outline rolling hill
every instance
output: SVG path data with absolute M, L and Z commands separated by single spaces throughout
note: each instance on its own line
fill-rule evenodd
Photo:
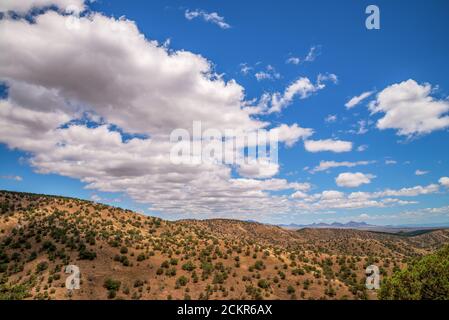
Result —
M 276 226 L 233 220 L 184 220 L 171 222 L 92 202 L 70 198 L 0 191 L 0 299 L 240 299 L 377 299 L 377 292 L 365 290 L 365 267 L 372 264 L 378 265 L 383 276 L 404 268 L 411 259 L 430 254 L 449 242 L 449 230 L 438 230 L 412 235 L 405 235 L 347 229 L 311 229 L 289 230 Z M 68 275 L 64 272 L 67 265 L 78 265 L 81 274 L 80 289 L 68 291 L 65 286 Z

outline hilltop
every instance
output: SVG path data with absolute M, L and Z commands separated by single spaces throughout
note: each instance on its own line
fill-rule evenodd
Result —
M 449 230 L 439 230 L 408 236 L 347 229 L 313 229 L 289 230 L 276 226 L 233 220 L 186 220 L 171 222 L 88 201 L 70 198 L 0 191 L 0 299 L 366 299 L 376 299 L 376 293 L 365 289 L 365 267 L 371 264 L 378 265 L 383 275 L 391 275 L 393 271 L 403 269 L 409 260 L 429 254 L 449 243 Z M 70 295 L 65 287 L 66 275 L 63 268 L 68 265 L 77 265 L 81 271 L 81 288 Z

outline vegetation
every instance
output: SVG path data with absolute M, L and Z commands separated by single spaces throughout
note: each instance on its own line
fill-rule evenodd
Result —
M 393 276 L 385 280 L 382 284 L 379 297 L 388 300 L 449 300 L 449 245 L 441 250 L 411 263 L 403 270 L 395 272 Z
M 365 267 L 371 264 L 379 265 L 384 281 L 380 295 L 384 299 L 447 299 L 447 262 L 440 253 L 421 259 L 425 255 L 433 253 L 449 240 L 449 230 L 440 230 L 406 236 L 351 230 L 307 230 L 293 231 L 262 224 L 229 220 L 185 221 L 171 222 L 92 202 L 68 198 L 0 191 L 0 299 L 174 299 L 232 299 L 236 300 L 259 299 L 377 299 L 376 292 L 365 289 Z M 81 290 L 74 290 L 69 294 L 65 286 L 65 265 L 78 265 L 81 271 Z M 441 275 L 441 280 L 433 274 Z

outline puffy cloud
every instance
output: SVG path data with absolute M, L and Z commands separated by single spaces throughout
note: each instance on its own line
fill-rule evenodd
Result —
M 305 148 L 308 152 L 314 152 L 312 153 L 328 151 L 337 153 L 348 152 L 352 150 L 352 142 L 346 141 L 328 139 L 326 140 L 307 140 L 304 142 Z
M 429 83 L 419 84 L 414 80 L 411 79 L 406 81 L 389 86 L 377 95 L 377 99 L 369 104 L 369 108 L 373 114 L 378 113 L 385 114 L 377 122 L 377 128 L 381 130 L 388 129 L 396 129 L 398 135 L 410 136 L 426 134 L 449 127 L 449 117 L 447 113 L 449 110 L 449 101 L 445 100 L 439 100 L 431 96 L 433 88 Z
M 420 176 L 425 175 L 429 173 L 429 171 L 419 170 L 419 169 L 415 171 L 415 175 Z
M 33 9 L 44 8 L 54 6 L 60 9 L 69 9 L 73 10 L 77 8 L 75 11 L 83 11 L 85 7 L 84 0 L 2 0 L 0 3 L 0 12 L 5 12 L 12 11 L 21 14 L 25 14 Z
M 291 198 L 296 199 L 303 199 L 308 197 L 309 196 L 305 193 L 301 191 L 298 191 L 294 192 L 291 196 Z
M 345 161 L 341 162 L 331 161 L 321 161 L 319 165 L 312 169 L 310 172 L 313 173 L 324 171 L 328 170 L 332 168 L 345 167 L 351 167 L 367 165 L 374 163 L 376 162 L 374 161 L 361 161 L 353 162 Z
M 404 188 L 396 190 L 387 189 L 383 191 L 379 192 L 376 192 L 371 195 L 371 197 L 377 197 L 375 198 L 384 197 L 390 197 L 394 196 L 401 197 L 412 197 L 421 195 L 425 195 L 435 193 L 439 191 L 439 186 L 436 184 L 431 184 L 427 186 L 417 186 L 408 188 Z
M 449 187 L 449 177 L 443 177 L 439 179 L 439 183 L 443 186 L 445 187 Z
M 257 121 L 245 107 L 243 88 L 234 81 L 227 81 L 214 73 L 211 62 L 198 55 L 185 51 L 172 51 L 154 41 L 145 39 L 133 22 L 123 19 L 117 20 L 95 13 L 82 17 L 60 15 L 52 10 L 34 17 L 34 22 L 6 17 L 0 21 L 0 80 L 8 86 L 8 97 L 0 101 L 0 142 L 29 153 L 29 163 L 40 173 L 53 173 L 78 179 L 85 183 L 87 189 L 105 192 L 123 192 L 139 203 L 147 204 L 151 210 L 179 215 L 183 214 L 214 215 L 243 218 L 252 214 L 287 212 L 292 209 L 287 197 L 274 195 L 273 192 L 289 190 L 307 192 L 311 185 L 303 183 L 291 183 L 282 179 L 267 179 L 278 173 L 279 167 L 263 160 L 255 163 L 238 158 L 236 168 L 245 179 L 233 178 L 232 167 L 217 161 L 195 164 L 173 164 L 170 159 L 171 144 L 169 140 L 170 134 L 175 128 L 184 128 L 189 131 L 194 121 L 201 121 L 203 131 L 212 128 L 222 131 L 251 132 L 268 127 L 269 123 Z M 314 131 L 294 125 L 273 127 L 280 140 L 291 146 L 300 139 L 308 138 Z M 69 18 L 76 21 L 77 28 L 69 28 L 66 24 Z
M 269 101 L 271 105 L 267 113 L 279 112 L 284 108 L 291 104 L 293 102 L 294 98 L 298 96 L 301 99 L 305 99 L 314 93 L 325 88 L 326 86 L 325 82 L 337 83 L 338 79 L 335 74 L 324 74 L 326 75 L 319 74 L 316 83 L 313 83 L 310 79 L 306 77 L 302 77 L 298 79 L 291 84 L 287 87 L 283 94 L 278 92 L 271 95 L 271 101 Z
M 375 92 L 372 91 L 368 91 L 370 92 L 365 92 L 358 96 L 356 96 L 350 99 L 345 105 L 346 109 L 350 109 L 358 105 L 364 100 L 369 97 Z
M 314 131 L 309 128 L 302 128 L 295 124 L 291 126 L 286 125 L 285 123 L 280 126 L 270 130 L 273 133 L 277 135 L 279 141 L 283 142 L 289 147 L 293 146 L 299 139 L 306 139 L 313 135 Z
M 222 29 L 228 29 L 232 27 L 227 23 L 225 21 L 224 17 L 223 17 L 219 15 L 215 12 L 209 13 L 203 10 L 186 10 L 185 13 L 185 18 L 189 20 L 192 20 L 196 18 L 202 18 L 204 21 L 209 22 L 215 24 L 221 28 Z
M 351 188 L 358 187 L 363 184 L 367 184 L 371 183 L 371 179 L 375 178 L 375 176 L 370 174 L 364 174 L 359 172 L 355 173 L 351 173 L 347 172 L 348 173 L 343 173 L 339 174 L 337 178 L 335 180 L 337 185 L 341 187 L 347 187 Z
M 311 194 L 301 193 L 293 193 L 290 197 L 296 204 L 297 209 L 312 211 L 319 211 L 331 209 L 355 209 L 377 207 L 379 208 L 395 206 L 402 206 L 416 204 L 416 201 L 412 201 L 400 199 L 402 197 L 414 197 L 436 193 L 440 190 L 437 184 L 431 184 L 427 186 L 416 186 L 407 188 L 395 189 L 388 189 L 376 192 L 356 192 L 346 193 L 334 190 L 326 190 L 320 193 Z
M 279 171 L 279 164 L 269 161 L 269 159 L 249 159 L 248 161 L 244 162 L 239 165 L 238 172 L 241 176 L 249 178 L 269 178 L 275 176 Z

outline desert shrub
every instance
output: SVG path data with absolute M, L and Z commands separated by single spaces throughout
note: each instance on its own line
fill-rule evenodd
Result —
M 123 246 L 122 248 L 121 246 L 120 253 L 123 254 L 127 254 L 128 252 L 128 248 Z
M 146 258 L 145 254 L 141 253 L 137 256 L 137 261 L 138 261 L 140 262 L 145 260 Z
M 258 286 L 263 289 L 265 289 L 269 288 L 269 284 L 270 285 L 268 281 L 264 279 L 260 279 L 258 282 Z
M 40 262 L 36 267 L 36 271 L 38 272 L 42 272 L 46 270 L 47 268 L 48 270 L 48 262 L 44 261 L 45 262 Z
M 135 288 L 142 287 L 144 285 L 144 281 L 137 279 L 136 281 L 135 279 L 134 286 Z
M 260 260 L 259 260 L 255 262 L 254 267 L 255 269 L 259 270 L 263 270 L 265 267 L 264 262 Z
M 393 276 L 384 280 L 381 286 L 379 298 L 386 300 L 449 300 L 449 245 L 435 253 L 424 257 L 409 264 L 407 268 L 401 271 L 394 273 Z
M 121 286 L 121 282 L 117 280 L 114 280 L 110 278 L 107 278 L 104 283 L 104 287 L 108 290 L 112 290 L 116 291 L 119 290 L 120 286 Z
M 191 261 L 189 261 L 182 265 L 182 267 L 183 270 L 191 272 L 192 271 L 196 268 L 195 264 Z
M 187 285 L 188 281 L 187 277 L 183 276 L 182 276 L 178 278 L 176 282 L 176 284 L 180 286 L 184 286 Z

